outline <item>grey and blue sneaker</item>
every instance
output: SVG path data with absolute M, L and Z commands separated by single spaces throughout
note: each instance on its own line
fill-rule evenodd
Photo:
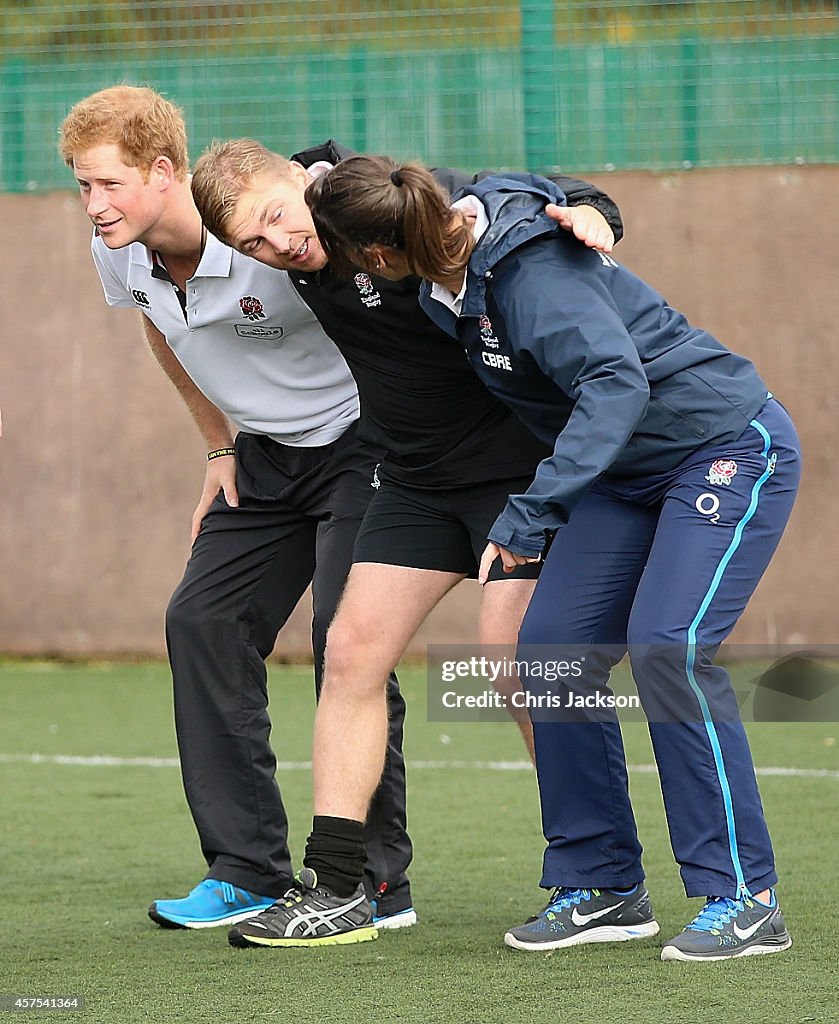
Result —
M 504 939 L 506 945 L 516 949 L 532 951 L 545 951 L 586 943 L 624 941 L 653 936 L 659 932 L 659 925 L 654 919 L 648 892 L 639 882 L 631 891 L 618 893 L 607 889 L 574 889 L 562 887 L 555 889 L 547 905 L 539 914 L 507 932 Z
M 149 907 L 148 916 L 164 928 L 206 928 L 232 925 L 256 915 L 274 902 L 274 897 L 257 895 L 226 882 L 213 879 L 205 879 L 184 898 L 154 901 Z
M 378 931 L 373 922 L 372 906 L 361 883 L 350 897 L 339 897 L 326 887 L 318 885 L 316 872 L 309 868 L 302 868 L 298 875 L 297 886 L 257 916 L 243 922 L 230 930 L 227 937 L 230 945 L 238 948 L 255 947 L 311 947 L 362 942 L 378 938 Z
M 717 960 L 738 957 L 774 953 L 788 949 L 793 944 L 772 889 L 770 906 L 749 897 L 735 899 L 724 897 L 709 898 L 695 919 L 680 933 L 663 946 L 660 959 L 684 961 Z

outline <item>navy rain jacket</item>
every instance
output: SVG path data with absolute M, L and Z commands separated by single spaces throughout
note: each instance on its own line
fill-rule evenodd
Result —
M 430 318 L 462 343 L 473 367 L 490 391 L 507 403 L 536 435 L 554 446 L 554 454 L 540 463 L 528 492 L 510 497 L 488 538 L 515 553 L 531 556 L 543 551 L 546 531 L 564 526 L 574 505 L 600 476 L 637 479 L 671 470 L 702 445 L 726 443 L 739 437 L 767 399 L 767 389 L 751 362 L 725 348 L 711 335 L 693 325 L 644 282 L 611 258 L 584 246 L 543 213 L 547 201 L 565 205 L 565 196 L 553 182 L 527 173 L 488 177 L 459 191 L 453 199 L 472 194 L 484 204 L 490 224 L 474 250 L 467 269 L 467 287 L 460 318 L 430 296 L 430 283 L 424 282 L 419 301 Z

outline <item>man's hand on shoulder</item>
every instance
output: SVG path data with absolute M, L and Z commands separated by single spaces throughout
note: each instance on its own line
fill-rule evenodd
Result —
M 571 232 L 587 246 L 606 253 L 611 252 L 615 243 L 614 234 L 605 217 L 594 207 L 583 204 L 570 207 L 551 204 L 546 205 L 545 212 L 563 228 Z

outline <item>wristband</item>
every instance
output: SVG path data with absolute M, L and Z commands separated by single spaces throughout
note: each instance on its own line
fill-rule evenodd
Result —
M 212 451 L 207 454 L 207 460 L 211 461 L 217 458 L 227 456 L 235 456 L 235 448 L 229 447 L 222 448 Z

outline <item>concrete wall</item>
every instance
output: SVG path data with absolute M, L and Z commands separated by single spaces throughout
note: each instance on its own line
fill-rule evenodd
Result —
M 0 215 L 5 243 L 1 266 L 0 398 L 5 434 L 0 444 L 3 513 L 0 517 L 0 651 L 23 653 L 160 653 L 163 649 L 162 612 L 188 555 L 189 520 L 204 477 L 203 445 L 179 399 L 144 347 L 136 313 L 106 308 L 88 250 L 89 227 L 73 193 L 0 197 Z M 834 456 L 839 366 L 836 326 L 837 273 L 832 252 L 839 211 L 839 167 L 776 167 L 660 174 L 620 173 L 596 179 L 620 202 L 628 232 L 617 257 L 663 292 L 671 303 L 757 363 L 766 380 L 795 416 L 805 449 L 805 477 L 799 503 L 781 548 L 735 635 L 737 641 L 762 645 L 824 643 L 836 638 L 834 569 L 839 482 Z M 475 637 L 476 583 L 465 583 L 432 616 L 412 649 L 420 654 L 426 643 L 468 641 Z M 307 652 L 309 607 L 300 607 L 280 638 L 278 654 L 299 657 Z

